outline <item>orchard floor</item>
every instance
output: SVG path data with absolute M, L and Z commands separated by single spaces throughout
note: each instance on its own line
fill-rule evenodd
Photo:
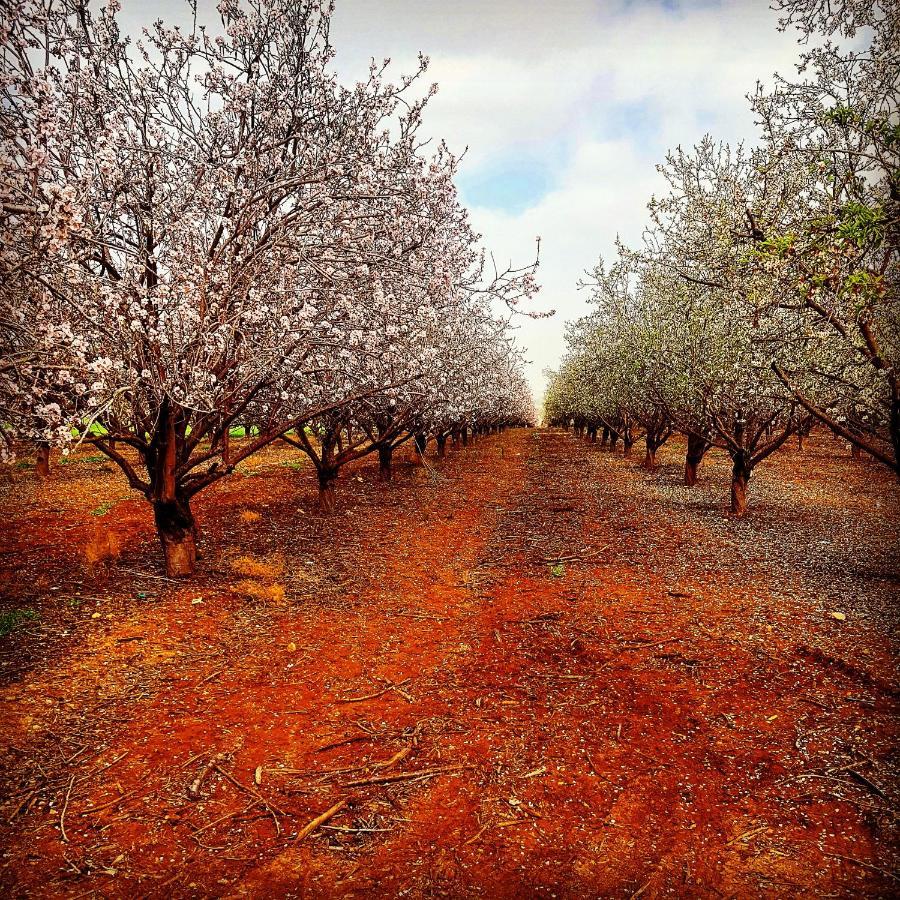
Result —
M 0 611 L 18 610 L 19 624 L 0 641 L 0 890 L 8 897 L 886 897 L 898 894 L 897 678 L 900 490 L 888 475 L 823 435 L 764 462 L 752 480 L 750 515 L 740 522 L 727 513 L 727 460 L 711 453 L 696 489 L 680 485 L 681 445 L 665 446 L 657 474 L 560 431 L 515 430 L 421 465 L 405 460 L 391 485 L 380 484 L 368 462 L 341 477 L 338 513 L 327 519 L 316 513 L 313 474 L 289 448 L 271 450 L 204 495 L 198 509 L 206 553 L 191 583 L 164 580 L 147 509 L 103 461 L 82 452 L 43 483 L 25 469 L 13 469 L 0 487 Z M 298 841 L 298 832 L 343 800 L 343 808 Z

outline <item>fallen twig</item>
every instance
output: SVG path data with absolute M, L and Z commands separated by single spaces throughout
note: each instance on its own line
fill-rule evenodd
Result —
M 326 811 L 312 820 L 299 832 L 293 842 L 297 844 L 314 831 L 320 826 L 331 819 L 339 812 L 346 807 L 348 801 L 345 799 L 339 801 Z
M 890 871 L 854 858 L 832 853 L 825 852 L 824 855 L 836 859 L 851 863 L 883 875 L 895 881 L 900 882 L 900 876 Z
M 63 805 L 61 809 L 59 820 L 59 824 L 62 840 L 67 843 L 69 840 L 65 830 L 65 824 L 64 822 L 69 803 L 72 788 L 76 779 L 76 775 L 74 773 L 70 779 Z
M 409 682 L 409 677 L 398 683 L 392 683 L 383 689 L 368 695 L 338 699 L 337 703 L 352 703 L 361 702 L 379 697 L 391 691 L 395 691 L 403 696 L 411 702 L 409 695 L 402 691 L 397 690 L 403 685 Z
M 216 768 L 220 755 L 217 755 L 209 759 L 194 779 L 187 788 L 187 794 L 190 799 L 195 800 L 199 799 L 201 786 L 208 775 Z
M 234 785 L 243 791 L 256 798 L 257 802 L 261 802 L 273 820 L 276 828 L 276 832 L 280 837 L 281 831 L 280 820 L 276 814 L 276 810 L 255 788 L 245 785 L 236 779 L 229 773 L 216 763 L 214 768 Z M 281 810 L 277 810 L 278 813 L 284 814 Z
M 137 793 L 137 789 L 133 789 L 103 804 L 86 809 L 80 815 L 86 815 L 99 812 L 116 805 L 122 801 Z
M 442 774 L 463 770 L 468 766 L 457 766 L 445 767 L 422 770 L 388 776 L 380 776 L 348 782 L 347 787 L 356 787 L 374 784 L 378 784 L 432 777 Z

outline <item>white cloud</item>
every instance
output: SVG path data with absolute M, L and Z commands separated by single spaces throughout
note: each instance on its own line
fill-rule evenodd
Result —
M 610 256 L 617 233 L 630 243 L 639 241 L 646 219 L 646 201 L 662 185 L 655 169 L 669 147 L 694 144 L 706 131 L 728 141 L 753 140 L 755 132 L 745 95 L 775 71 L 790 71 L 798 51 L 793 36 L 776 32 L 776 15 L 760 0 L 690 5 L 670 11 L 652 3 L 492 2 L 423 3 L 419 0 L 339 0 L 334 32 L 339 64 L 352 69 L 368 54 L 394 57 L 401 69 L 420 49 L 431 57 L 430 79 L 440 82 L 440 91 L 426 114 L 427 131 L 445 138 L 454 150 L 469 145 L 466 170 L 502 171 L 503 161 L 523 154 L 547 160 L 551 168 L 550 189 L 536 204 L 517 214 L 479 207 L 477 197 L 469 197 L 473 222 L 499 260 L 527 261 L 536 235 L 542 235 L 541 293 L 536 306 L 558 309 L 553 320 L 522 321 L 518 336 L 533 362 L 528 373 L 538 395 L 543 389 L 542 369 L 555 365 L 564 349 L 563 322 L 586 312 L 584 293 L 576 290 L 577 279 L 603 254 Z

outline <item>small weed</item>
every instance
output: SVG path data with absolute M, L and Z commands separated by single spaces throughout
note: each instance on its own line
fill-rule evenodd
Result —
M 106 501 L 96 508 L 90 511 L 90 514 L 94 516 L 104 516 L 119 502 L 124 498 L 118 498 L 110 501 Z
M 563 577 L 565 573 L 565 568 L 564 564 L 560 563 L 552 564 L 549 566 L 551 576 L 557 578 Z
M 0 613 L 0 637 L 5 637 L 21 625 L 27 622 L 37 619 L 37 615 L 34 611 L 25 609 L 12 609 Z
M 280 462 L 281 466 L 289 468 L 295 470 L 299 470 L 304 467 L 302 462 L 291 460 Z

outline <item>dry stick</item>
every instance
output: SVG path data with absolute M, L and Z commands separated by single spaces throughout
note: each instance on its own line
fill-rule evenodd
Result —
M 372 739 L 368 736 L 359 735 L 325 745 L 316 749 L 314 752 L 319 753 L 325 752 L 329 750 L 344 746 L 349 744 L 371 740 Z
M 72 788 L 76 778 L 75 774 L 73 774 L 70 779 L 63 806 L 60 813 L 59 824 L 62 840 L 67 843 L 69 839 L 65 831 L 64 821 L 68 806 Z
M 130 750 L 125 750 L 117 757 L 108 763 L 93 771 L 88 773 L 85 777 L 92 777 L 111 768 L 119 762 L 126 756 L 129 754 Z
M 737 843 L 747 839 L 767 830 L 770 827 L 767 825 L 764 825 L 748 830 L 727 842 L 724 846 L 729 847 Z
M 26 805 L 30 803 L 37 794 L 37 790 L 32 790 L 27 794 L 14 811 L 7 821 L 9 825 L 13 821 L 23 809 Z
M 396 754 L 386 761 L 374 764 L 373 768 L 380 769 L 380 770 L 387 769 L 406 758 L 410 754 L 412 749 L 410 746 L 406 746 L 396 753 Z
M 99 812 L 116 805 L 129 797 L 137 793 L 137 789 L 133 789 L 103 804 L 86 809 L 80 815 L 86 815 Z
M 895 881 L 900 882 L 900 877 L 890 871 L 854 858 L 826 852 L 825 855 L 829 857 L 849 862 L 888 877 Z
M 469 767 L 461 765 L 456 766 L 428 769 L 388 776 L 380 776 L 348 782 L 347 787 L 355 787 L 376 784 L 381 784 L 414 779 L 432 777 L 441 774 L 459 771 Z
M 475 842 L 490 826 L 489 824 L 485 824 L 474 835 L 464 842 L 462 846 L 467 846 Z
M 400 682 L 395 684 L 390 684 L 382 690 L 365 696 L 345 698 L 340 698 L 335 702 L 342 703 L 355 703 L 377 698 L 390 691 L 395 690 L 411 680 L 407 678 Z
M 237 780 L 229 773 L 216 764 L 215 769 L 238 788 L 255 797 L 257 801 L 262 803 L 265 808 L 274 821 L 277 836 L 281 835 L 281 825 L 276 812 L 276 808 L 272 807 L 266 799 L 254 788 L 246 786 Z M 277 810 L 283 815 L 284 814 L 281 810 Z
M 187 789 L 188 797 L 193 800 L 199 799 L 199 793 L 203 782 L 210 773 L 216 768 L 218 760 L 221 756 L 217 755 L 210 758 Z
M 313 832 L 321 825 L 333 818 L 337 813 L 347 806 L 347 799 L 339 801 L 326 811 L 308 823 L 298 834 L 294 840 L 294 843 L 298 843 L 304 839 Z
M 259 801 L 255 800 L 242 810 L 228 813 L 218 818 L 195 830 L 191 836 L 195 837 L 204 831 L 222 822 L 244 814 L 253 808 L 259 805 Z

